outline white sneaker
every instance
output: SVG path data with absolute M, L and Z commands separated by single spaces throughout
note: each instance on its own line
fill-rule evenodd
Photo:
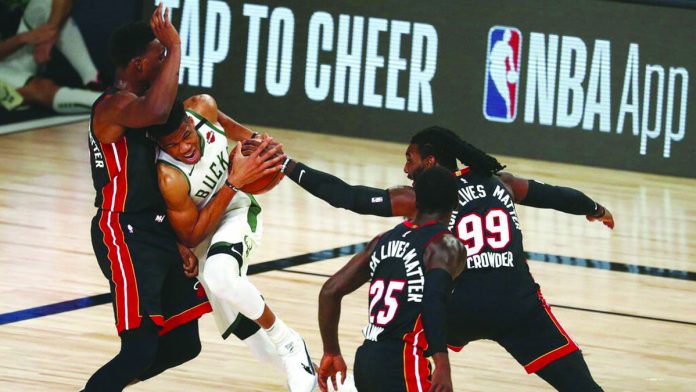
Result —
M 292 330 L 293 337 L 279 347 L 278 352 L 283 362 L 286 371 L 288 390 L 291 392 L 311 392 L 317 387 L 317 374 L 308 352 L 307 346 L 301 336 Z

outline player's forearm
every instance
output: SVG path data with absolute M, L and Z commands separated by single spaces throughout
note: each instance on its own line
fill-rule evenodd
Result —
M 180 45 L 174 45 L 167 49 L 168 53 L 159 74 L 145 94 L 144 99 L 146 107 L 143 114 L 152 116 L 156 124 L 166 122 L 177 94 L 178 86 L 179 67 L 181 59 L 181 49 Z
M 24 40 L 25 35 L 21 34 L 18 34 L 0 42 L 0 60 L 1 60 L 10 55 L 26 44 Z
M 446 323 L 447 299 L 452 280 L 450 273 L 442 268 L 434 268 L 426 271 L 424 290 L 422 313 L 423 325 L 428 344 L 428 352 L 432 354 L 437 353 L 447 352 L 446 337 Z
M 393 215 L 388 191 L 381 189 L 362 186 L 353 186 L 330 174 L 313 169 L 300 162 L 290 160 L 286 166 L 284 173 L 293 181 L 315 196 L 338 208 L 343 208 L 361 214 L 389 217 Z
M 582 192 L 572 188 L 544 184 L 533 180 L 529 180 L 526 196 L 518 202 L 523 205 L 539 208 L 544 208 L 553 209 L 570 214 L 577 215 L 600 216 L 604 213 L 604 207 L 594 201 Z
M 73 3 L 72 0 L 52 0 L 52 6 L 51 13 L 47 22 L 47 24 L 55 27 L 59 30 L 62 28 L 69 17 L 71 12 Z
M 211 234 L 219 224 L 229 204 L 236 193 L 230 187 L 223 186 L 215 195 L 205 207 L 198 211 L 198 215 L 194 224 L 190 226 L 190 231 L 183 233 L 178 233 L 180 241 L 187 246 L 192 248 L 197 246 Z
M 320 330 L 323 344 L 324 352 L 331 354 L 341 354 L 338 336 L 338 326 L 340 318 L 342 295 L 333 290 L 329 279 L 323 286 L 320 292 L 319 299 L 319 307 L 318 314 Z
M 251 138 L 254 132 L 239 123 L 222 112 L 223 111 L 218 110 L 218 121 L 225 131 L 227 137 L 236 141 L 244 140 Z

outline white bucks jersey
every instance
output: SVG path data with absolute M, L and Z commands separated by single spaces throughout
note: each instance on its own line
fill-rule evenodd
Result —
M 189 194 L 192 199 L 199 209 L 204 207 L 221 188 L 227 178 L 229 165 L 228 141 L 224 131 L 218 128 L 193 111 L 187 110 L 187 114 L 194 120 L 195 128 L 200 140 L 201 159 L 195 164 L 191 165 L 177 160 L 161 149 L 158 153 L 158 161 L 172 166 L 181 171 L 189 183 Z M 234 197 L 228 206 L 227 210 L 249 207 L 253 204 L 257 205 L 252 196 L 239 192 Z

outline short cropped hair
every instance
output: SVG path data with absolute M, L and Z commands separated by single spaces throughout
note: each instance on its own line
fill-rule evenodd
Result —
M 143 21 L 138 21 L 127 24 L 120 27 L 112 33 L 109 44 L 109 53 L 111 60 L 115 67 L 120 68 L 125 68 L 132 59 L 143 55 L 147 50 L 148 44 L 156 38 L 149 24 Z
M 175 100 L 167 120 L 164 124 L 153 125 L 148 128 L 148 134 L 153 138 L 157 139 L 171 134 L 179 128 L 186 117 L 183 102 L 177 98 Z
M 441 166 L 433 166 L 432 168 L 424 170 L 415 183 L 416 203 L 417 210 L 422 213 L 451 213 L 457 202 L 458 198 L 457 194 L 458 190 L 457 178 L 448 170 Z

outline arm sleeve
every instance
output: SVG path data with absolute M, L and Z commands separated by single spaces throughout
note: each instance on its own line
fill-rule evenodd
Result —
M 342 208 L 361 214 L 391 217 L 392 211 L 390 198 L 387 190 L 361 186 L 350 185 L 335 176 L 313 169 L 297 161 L 293 170 L 285 175 L 313 195 L 327 202 L 335 207 Z
M 447 352 L 446 337 L 446 327 L 447 303 L 452 282 L 452 278 L 449 272 L 441 268 L 435 268 L 426 272 L 425 279 L 424 297 L 422 307 L 422 315 L 424 330 L 428 344 L 427 355 L 432 355 L 439 352 Z
M 603 214 L 603 207 L 581 192 L 572 188 L 549 185 L 532 180 L 529 180 L 528 192 L 525 198 L 519 204 L 533 207 L 554 209 L 568 214 L 598 216 Z

